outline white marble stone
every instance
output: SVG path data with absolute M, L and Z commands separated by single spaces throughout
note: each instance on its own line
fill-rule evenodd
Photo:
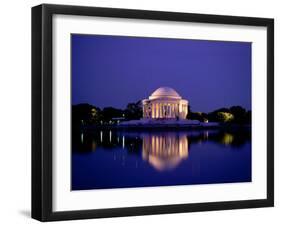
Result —
M 143 118 L 150 119 L 176 119 L 174 118 L 182 119 L 186 119 L 186 117 L 188 113 L 188 101 L 184 99 L 173 89 L 169 87 L 160 87 L 151 94 L 148 99 L 144 99 L 142 102 L 143 108 Z

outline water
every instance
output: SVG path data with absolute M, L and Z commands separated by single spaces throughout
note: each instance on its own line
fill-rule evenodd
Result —
M 101 130 L 85 133 L 77 134 L 73 135 L 72 166 L 72 190 L 98 189 L 153 186 L 187 185 L 198 184 L 244 182 L 251 182 L 251 135 L 250 131 L 222 131 L 218 130 L 190 131 L 133 131 Z

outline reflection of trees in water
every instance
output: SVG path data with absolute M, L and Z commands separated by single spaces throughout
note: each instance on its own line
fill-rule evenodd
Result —
M 242 129 L 241 130 L 225 131 L 219 131 L 215 133 L 210 133 L 208 137 L 208 140 L 216 143 L 228 146 L 236 147 L 238 148 L 244 145 L 246 142 L 251 140 L 251 132 L 250 130 Z
M 188 158 L 189 151 L 192 145 L 207 142 L 214 142 L 220 145 L 236 147 L 240 147 L 251 139 L 251 132 L 248 130 L 235 130 L 231 131 L 213 130 L 187 131 L 166 131 L 158 132 L 154 131 L 148 132 L 139 132 L 111 130 L 105 130 L 101 131 L 94 131 L 78 134 L 73 134 L 72 139 L 73 151 L 80 152 L 91 152 L 96 151 L 97 148 L 101 148 L 106 151 L 114 151 L 122 149 L 128 154 L 137 155 L 157 170 L 159 171 L 168 170 L 175 168 L 184 160 Z
M 173 154 L 173 150 L 177 150 L 177 146 L 187 143 L 187 147 L 194 144 L 207 142 L 214 142 L 218 144 L 236 147 L 242 147 L 246 142 L 251 140 L 251 131 L 244 129 L 238 129 L 236 130 L 209 130 L 187 131 L 166 131 L 158 132 L 154 131 L 148 132 L 141 132 L 125 131 L 111 130 L 95 131 L 73 134 L 72 141 L 73 151 L 84 152 L 88 152 L 95 151 L 97 147 L 101 147 L 105 150 L 113 151 L 117 148 L 121 148 L 127 150 L 129 154 L 143 155 L 142 150 L 150 150 L 150 153 L 155 153 L 156 150 L 163 150 L 174 149 L 171 151 Z M 148 143 L 152 147 L 148 148 Z
M 73 151 L 82 152 L 90 152 L 94 151 L 98 147 L 102 147 L 104 150 L 113 151 L 117 148 L 125 149 L 130 153 L 140 153 L 142 148 L 142 140 L 138 134 L 132 134 L 128 133 L 128 134 L 121 132 L 112 130 L 107 130 L 103 131 L 95 131 L 87 132 L 79 134 L 73 134 L 72 141 Z

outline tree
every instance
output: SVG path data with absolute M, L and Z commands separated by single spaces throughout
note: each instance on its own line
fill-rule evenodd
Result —
M 251 122 L 251 111 L 245 111 L 247 110 L 240 106 L 233 106 L 228 109 L 229 108 L 221 108 L 209 113 L 208 114 L 208 118 L 210 121 L 217 122 L 222 122 L 226 120 L 229 122 L 237 124 L 250 124 Z M 218 114 L 219 112 L 232 114 L 232 116 L 224 114 Z
M 143 114 L 142 105 L 141 106 L 141 101 L 139 101 L 135 103 L 129 103 L 126 108 L 125 111 L 125 115 L 126 119 L 131 120 L 136 120 L 142 118 Z
M 246 122 L 247 120 L 247 113 L 245 109 L 243 107 L 239 106 L 233 106 L 230 108 L 230 112 L 234 115 L 234 123 L 236 123 L 241 124 Z
M 98 123 L 103 119 L 102 117 L 101 110 L 98 108 L 94 107 L 91 109 L 92 121 L 94 123 Z
M 216 121 L 219 122 L 227 123 L 232 122 L 234 118 L 233 114 L 226 112 L 217 112 L 216 115 Z
M 250 124 L 251 124 L 252 118 L 252 112 L 251 111 L 247 111 L 245 119 L 245 123 Z
M 206 113 L 200 112 L 189 112 L 188 116 L 187 117 L 188 119 L 193 120 L 197 120 L 201 122 L 206 122 L 204 121 L 208 120 L 208 115 Z
M 89 104 L 79 104 L 77 105 L 73 105 L 72 108 L 72 122 L 74 127 L 76 126 L 87 125 L 97 123 L 99 122 L 101 115 L 101 110 L 98 108 Z
M 124 111 L 123 110 L 111 107 L 106 107 L 102 110 L 101 114 L 102 112 L 103 120 L 106 122 L 108 122 L 112 120 L 112 118 L 116 118 L 123 117 L 124 113 Z
M 204 122 L 208 120 L 208 115 L 206 113 L 202 112 L 194 112 L 191 110 L 191 106 L 189 104 L 188 106 L 188 110 L 187 119 L 192 120 L 197 120 L 201 122 Z

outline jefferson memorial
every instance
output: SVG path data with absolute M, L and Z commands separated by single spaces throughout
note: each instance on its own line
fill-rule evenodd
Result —
M 174 118 L 182 119 L 186 119 L 186 117 L 188 113 L 188 101 L 184 99 L 173 89 L 169 87 L 161 87 L 157 89 L 148 97 L 150 98 L 142 100 L 143 110 L 143 118 L 149 119 L 153 118 L 154 119 L 176 119 Z

